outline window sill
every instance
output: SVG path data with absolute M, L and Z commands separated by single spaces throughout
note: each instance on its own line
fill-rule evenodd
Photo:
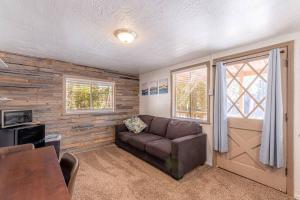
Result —
M 208 121 L 202 121 L 198 119 L 187 118 L 173 117 L 171 118 L 174 119 L 175 119 L 188 121 L 200 123 L 201 124 L 210 125 L 212 124 Z
M 113 115 L 118 114 L 114 111 L 103 111 L 105 112 L 97 111 L 76 111 L 72 112 L 64 112 L 64 115 L 92 115 L 96 116 L 109 115 Z

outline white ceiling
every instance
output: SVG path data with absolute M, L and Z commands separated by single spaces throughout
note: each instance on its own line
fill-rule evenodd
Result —
M 204 56 L 214 52 L 246 44 L 275 36 L 300 30 L 300 0 L 156 0 L 0 0 L 0 50 L 34 56 L 51 58 L 91 66 L 137 74 L 168 66 L 192 59 Z M 113 32 L 120 28 L 128 28 L 135 31 L 139 36 L 133 44 L 127 45 L 122 44 L 114 37 Z

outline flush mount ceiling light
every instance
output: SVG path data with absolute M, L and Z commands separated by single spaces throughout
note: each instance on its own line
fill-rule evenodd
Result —
M 131 43 L 136 39 L 137 35 L 135 32 L 125 29 L 119 29 L 115 31 L 114 34 L 121 42 L 127 44 Z

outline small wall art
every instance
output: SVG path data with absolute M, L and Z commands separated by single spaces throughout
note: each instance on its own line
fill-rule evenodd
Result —
M 164 78 L 166 79 L 160 79 L 159 82 L 159 94 L 164 94 L 168 93 L 168 78 Z
M 149 85 L 150 95 L 154 95 L 158 94 L 158 85 L 157 81 L 152 81 L 148 83 L 150 84 Z
M 150 94 L 149 93 L 148 83 L 146 82 L 147 83 L 142 83 L 141 87 L 143 88 L 141 88 L 142 92 L 142 96 L 146 96 Z

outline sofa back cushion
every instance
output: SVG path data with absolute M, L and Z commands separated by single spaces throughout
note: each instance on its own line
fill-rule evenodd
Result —
M 150 130 L 149 132 L 153 134 L 158 135 L 164 137 L 165 137 L 168 124 L 170 120 L 171 119 L 159 117 L 154 117 L 151 123 Z
M 151 123 L 154 117 L 149 115 L 141 115 L 137 116 L 147 125 L 147 128 L 143 131 L 145 132 L 149 132 L 150 130 Z
M 169 123 L 167 129 L 166 137 L 169 139 L 174 139 L 182 137 L 189 135 L 192 135 L 202 133 L 202 128 L 199 123 L 191 121 L 187 121 L 183 120 L 172 119 Z

